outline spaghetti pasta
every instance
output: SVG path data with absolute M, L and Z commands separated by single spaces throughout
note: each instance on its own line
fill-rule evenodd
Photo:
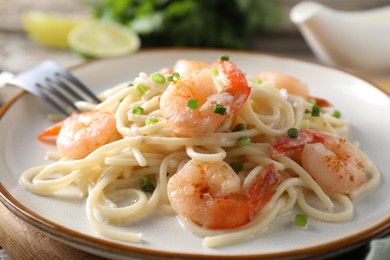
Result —
M 310 112 L 316 104 L 308 97 L 289 93 L 275 82 L 265 81 L 259 82 L 245 77 L 250 92 L 237 110 L 223 118 L 212 131 L 202 134 L 187 135 L 177 132 L 162 108 L 161 97 L 174 82 L 165 80 L 157 82 L 149 75 L 142 72 L 133 81 L 123 83 L 100 94 L 102 102 L 98 104 L 80 102 L 76 104 L 83 111 L 104 111 L 115 115 L 116 130 L 122 137 L 117 140 L 102 145 L 81 159 L 71 159 L 60 154 L 49 157 L 56 160 L 46 165 L 34 167 L 25 171 L 20 178 L 20 184 L 32 193 L 48 196 L 71 185 L 76 185 L 86 198 L 87 216 L 93 228 L 103 236 L 131 242 L 138 242 L 142 240 L 142 233 L 114 229 L 113 225 L 136 221 L 157 211 L 162 211 L 166 214 L 177 214 L 171 204 L 171 195 L 167 188 L 170 179 L 178 173 L 189 160 L 211 164 L 223 161 L 229 163 L 239 162 L 242 167 L 237 172 L 242 190 L 246 190 L 267 165 L 274 165 L 281 177 L 281 181 L 275 189 L 271 198 L 256 216 L 248 222 L 238 227 L 216 230 L 205 227 L 192 220 L 190 216 L 179 216 L 183 224 L 203 239 L 203 246 L 213 247 L 241 241 L 257 236 L 278 216 L 291 212 L 296 207 L 308 215 L 321 221 L 334 222 L 348 221 L 353 215 L 353 204 L 351 199 L 373 190 L 379 183 L 380 175 L 378 170 L 370 159 L 361 151 L 359 160 L 364 166 L 367 180 L 350 193 L 330 192 L 323 188 L 303 166 L 297 155 L 282 154 L 276 157 L 270 152 L 276 137 L 285 135 L 290 128 L 304 128 L 309 131 L 328 133 L 338 138 L 348 134 L 348 122 L 342 118 L 333 116 L 334 110 L 332 106 L 321 107 L 319 116 L 313 116 Z M 204 63 L 204 70 L 201 63 L 196 64 L 197 71 L 189 74 L 205 70 L 209 72 L 220 94 L 226 77 L 221 79 L 221 75 L 213 72 L 214 65 Z M 143 191 L 139 185 L 139 179 L 146 176 L 151 181 L 152 191 Z M 243 137 L 250 141 L 244 145 L 238 145 L 237 140 Z M 177 81 L 189 79 L 184 73 L 186 69 L 180 68 L 183 77 Z M 233 130 L 237 124 L 245 125 L 245 129 Z M 158 73 L 166 76 L 173 71 L 162 70 Z M 132 113 L 136 107 L 141 109 L 142 113 Z M 176 100 L 170 100 L 174 108 Z

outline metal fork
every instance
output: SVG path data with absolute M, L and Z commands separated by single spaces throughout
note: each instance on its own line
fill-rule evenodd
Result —
M 60 112 L 67 116 L 68 116 L 74 112 L 80 112 L 74 103 L 77 101 L 83 101 L 92 100 L 95 102 L 100 103 L 100 101 L 91 90 L 90 90 L 79 80 L 69 72 L 53 61 L 47 60 L 28 70 L 16 76 L 8 72 L 0 71 L 0 87 L 8 84 L 17 86 L 43 99 Z

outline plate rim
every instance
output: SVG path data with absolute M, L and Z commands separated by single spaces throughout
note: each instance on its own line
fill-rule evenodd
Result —
M 0 180 L 0 200 L 3 205 L 21 220 L 59 241 L 81 250 L 94 254 L 97 252 L 106 252 L 118 255 L 132 257 L 145 257 L 145 256 L 162 258 L 171 257 L 177 257 L 189 259 L 197 259 L 201 258 L 214 259 L 236 259 L 251 258 L 264 259 L 275 258 L 282 259 L 315 257 L 344 252 L 354 247 L 364 243 L 389 231 L 390 229 L 390 216 L 378 223 L 357 233 L 344 237 L 314 246 L 282 252 L 269 253 L 263 254 L 237 255 L 225 255 L 221 254 L 217 255 L 185 253 L 179 253 L 136 247 L 131 244 L 122 244 L 78 232 L 60 224 L 49 220 L 27 208 L 16 199 L 12 195 L 3 185 Z M 208 48 L 204 49 L 200 48 L 146 48 L 132 54 L 101 59 L 95 59 L 84 61 L 67 68 L 72 71 L 89 65 L 96 62 L 104 62 L 108 60 L 121 59 L 153 52 L 175 52 L 179 51 L 196 52 L 219 52 L 223 51 L 237 55 L 242 54 L 246 54 L 278 58 L 307 63 L 311 65 L 319 66 L 341 72 L 358 79 L 374 87 L 387 96 L 389 94 L 384 91 L 375 83 L 351 72 L 343 69 L 322 64 L 317 62 L 275 53 L 245 50 L 217 49 Z M 18 99 L 24 96 L 25 91 L 21 91 L 3 105 L 0 109 L 0 120 Z

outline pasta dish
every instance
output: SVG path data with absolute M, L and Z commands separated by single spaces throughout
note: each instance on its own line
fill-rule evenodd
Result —
M 76 106 L 83 112 L 74 114 L 40 133 L 38 139 L 45 142 L 55 142 L 58 152 L 47 152 L 48 164 L 27 169 L 20 178 L 20 184 L 27 190 L 37 195 L 48 196 L 72 186 L 76 187 L 86 200 L 87 219 L 99 235 L 128 242 L 139 242 L 143 240 L 142 235 L 136 228 L 137 222 L 159 212 L 174 217 L 197 236 L 202 237 L 204 246 L 213 247 L 240 242 L 260 235 L 279 216 L 290 216 L 293 211 L 301 212 L 295 216 L 295 225 L 306 226 L 308 217 L 327 222 L 344 222 L 350 220 L 354 213 L 353 199 L 375 189 L 380 179 L 380 173 L 372 161 L 359 148 L 358 143 L 348 141 L 349 124 L 347 120 L 329 101 L 309 95 L 309 87 L 294 76 L 272 71 L 262 71 L 255 75 L 247 75 L 226 55 L 212 63 L 179 59 L 173 67 L 149 74 L 142 72 L 135 78 L 106 90 L 99 95 L 102 103 L 77 102 Z M 117 229 L 124 223 L 132 223 L 124 229 Z

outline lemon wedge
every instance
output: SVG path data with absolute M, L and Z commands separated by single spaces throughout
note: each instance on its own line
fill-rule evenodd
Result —
M 71 49 L 76 52 L 87 58 L 98 58 L 112 56 L 116 56 L 136 52 L 140 47 L 140 39 L 137 33 L 129 28 L 113 22 L 101 21 L 97 20 L 95 21 L 90 21 L 80 24 L 71 31 L 68 36 L 68 43 Z
M 56 14 L 48 13 L 40 11 L 27 11 L 22 14 L 21 18 L 23 26 L 29 37 L 35 41 L 43 45 L 48 47 L 59 48 L 67 48 L 68 46 L 67 38 L 70 31 L 74 29 L 74 28 L 89 19 L 85 17 L 72 16 L 63 14 Z

